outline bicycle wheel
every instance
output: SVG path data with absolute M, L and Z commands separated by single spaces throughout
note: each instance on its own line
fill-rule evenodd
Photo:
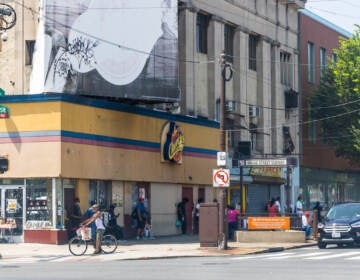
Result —
M 84 254 L 86 252 L 87 248 L 87 242 L 79 237 L 73 237 L 69 242 L 69 250 L 71 253 L 72 254 L 76 256 L 80 256 Z
M 112 253 L 117 249 L 117 242 L 116 238 L 112 235 L 104 235 L 102 238 L 101 244 L 101 248 L 103 252 L 107 254 Z

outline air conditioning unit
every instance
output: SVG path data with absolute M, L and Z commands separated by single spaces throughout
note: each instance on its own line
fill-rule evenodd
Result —
M 254 105 L 250 105 L 249 108 L 249 117 L 258 117 L 260 114 L 260 108 Z
M 233 100 L 228 100 L 227 102 L 226 100 L 225 107 L 225 111 L 228 112 L 235 112 L 236 110 L 236 102 Z

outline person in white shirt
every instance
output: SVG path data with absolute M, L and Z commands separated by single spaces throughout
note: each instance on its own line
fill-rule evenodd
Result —
M 93 205 L 92 208 L 93 208 L 95 212 L 91 218 L 87 220 L 83 223 L 83 226 L 86 226 L 92 223 L 93 222 L 95 222 L 96 228 L 95 247 L 94 255 L 95 254 L 100 254 L 101 252 L 101 240 L 103 235 L 105 231 L 105 227 L 102 220 L 102 216 L 101 211 L 98 210 L 98 206 L 97 205 Z
M 302 217 L 303 213 L 303 206 L 302 199 L 301 195 L 299 195 L 296 203 L 296 214 L 300 217 Z

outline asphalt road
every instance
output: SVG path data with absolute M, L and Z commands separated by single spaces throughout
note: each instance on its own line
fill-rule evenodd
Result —
M 55 280 L 60 279 L 150 279 L 164 280 L 177 279 L 203 279 L 207 280 L 216 279 L 223 279 L 280 280 L 283 276 L 287 280 L 322 279 L 331 280 L 348 279 L 352 278 L 357 279 L 359 275 L 360 257 L 360 248 L 342 248 L 332 247 L 321 251 L 316 247 L 310 247 L 279 252 L 252 255 L 221 257 L 175 258 L 165 259 L 97 262 L 96 257 L 85 262 L 60 262 L 38 261 L 31 263 L 0 263 L 0 279 L 17 279 L 21 280 L 34 279 L 38 280 L 47 279 Z

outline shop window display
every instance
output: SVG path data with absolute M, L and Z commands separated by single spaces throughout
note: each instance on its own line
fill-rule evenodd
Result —
M 32 180 L 27 182 L 26 201 L 26 229 L 53 229 L 52 218 L 52 187 L 51 180 Z

